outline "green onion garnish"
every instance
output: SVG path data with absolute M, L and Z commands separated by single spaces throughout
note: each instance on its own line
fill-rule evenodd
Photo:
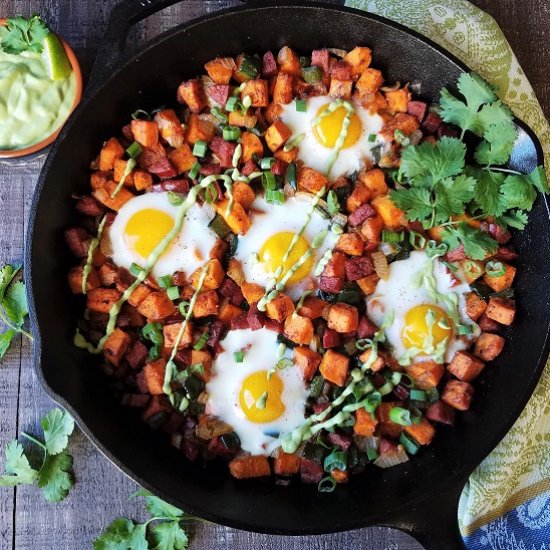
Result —
M 218 188 L 214 183 L 206 187 L 206 188 L 204 192 L 205 200 L 208 204 L 211 204 L 218 200 Z
M 288 152 L 290 151 L 302 141 L 305 137 L 305 133 L 301 133 L 293 137 L 284 145 L 283 150 L 284 152 Z
M 207 151 L 208 143 L 202 140 L 198 140 L 194 145 L 193 150 L 193 155 L 197 157 L 204 157 Z
M 260 160 L 260 168 L 263 170 L 270 170 L 273 165 L 275 164 L 276 160 L 274 157 L 265 157 Z
M 410 245 L 417 250 L 423 249 L 426 244 L 426 238 L 422 235 L 419 233 L 415 231 L 410 231 L 409 238 Z
M 173 286 L 173 277 L 170 275 L 164 275 L 166 276 L 159 277 L 157 281 L 160 287 L 163 288 L 168 288 L 172 286 Z
M 367 456 L 368 460 L 373 461 L 377 459 L 379 455 L 377 449 L 373 448 L 369 448 L 368 450 L 367 448 Z
M 140 144 L 136 141 L 135 141 L 130 144 L 126 150 L 126 152 L 130 158 L 136 159 L 142 152 L 142 148 Z
M 257 77 L 259 73 L 259 62 L 253 57 L 246 54 L 243 54 L 242 58 L 238 67 L 237 72 L 249 79 L 253 79 Z
M 145 120 L 150 121 L 152 117 L 151 116 L 148 112 L 142 109 L 138 109 L 131 114 L 132 119 L 137 120 Z
M 296 166 L 295 162 L 291 162 L 288 166 L 285 175 L 285 184 L 289 184 L 291 188 L 295 190 L 297 189 L 297 185 Z
M 184 317 L 187 316 L 188 311 L 190 306 L 190 303 L 187 301 L 181 301 L 178 307 L 180 312 Z
M 198 176 L 201 166 L 198 162 L 196 162 L 188 173 L 188 177 L 191 179 L 195 179 Z
M 291 359 L 283 357 L 275 365 L 278 370 L 283 370 L 286 368 L 293 366 L 294 363 Z
M 166 289 L 167 294 L 170 300 L 176 300 L 180 298 L 180 292 L 178 287 L 176 286 L 171 286 Z
M 412 424 L 411 413 L 408 409 L 405 409 L 401 407 L 393 407 L 390 411 L 389 416 L 391 421 L 402 426 L 409 426 Z
M 460 324 L 459 326 L 458 324 L 458 334 L 461 335 L 469 335 L 473 333 L 473 326 L 471 325 L 464 325 Z
M 411 455 L 415 455 L 419 451 L 420 447 L 413 439 L 409 437 L 406 433 L 402 432 L 400 436 L 399 442 L 403 445 L 404 449 Z
M 322 375 L 318 375 L 313 378 L 313 379 L 310 384 L 310 396 L 314 398 L 315 399 L 319 397 L 324 381 Z
M 161 345 L 164 340 L 162 326 L 160 323 L 148 323 L 143 326 L 141 332 L 144 338 L 151 341 L 154 344 Z
M 405 135 L 402 130 L 396 129 L 394 133 L 394 138 L 396 142 L 403 146 L 408 146 L 410 143 L 410 138 Z
M 388 381 L 379 388 L 378 387 L 377 391 L 382 397 L 389 394 L 393 391 L 394 385 L 391 381 Z
M 306 67 L 302 68 L 302 76 L 305 81 L 309 84 L 314 84 L 318 83 L 322 80 L 323 74 L 320 68 L 316 66 Z
M 219 122 L 223 123 L 227 123 L 228 121 L 228 116 L 218 107 L 212 107 L 210 112 Z
M 326 472 L 330 472 L 335 469 L 345 470 L 347 466 L 347 453 L 342 451 L 338 451 L 334 450 L 332 453 L 325 457 L 324 464 L 324 469 Z
M 285 196 L 283 190 L 267 190 L 265 193 L 265 201 L 269 204 L 273 204 L 280 205 L 285 202 Z
M 240 128 L 232 126 L 226 126 L 223 130 L 223 139 L 226 141 L 235 141 L 239 139 L 241 135 L 241 131 Z
M 238 97 L 230 97 L 227 101 L 226 105 L 225 107 L 228 112 L 232 112 L 237 111 L 240 107 L 241 105 Z
M 157 360 L 160 356 L 161 350 L 161 346 L 157 344 L 155 344 L 150 348 L 148 358 L 152 361 L 153 361 Z
M 383 229 L 381 238 L 382 242 L 389 243 L 399 243 L 403 241 L 404 239 L 404 233 L 402 232 L 397 232 L 390 230 Z
M 335 191 L 331 189 L 328 193 L 327 196 L 327 202 L 329 213 L 333 216 L 337 214 L 340 210 L 340 204 L 338 200 L 338 197 Z
M 495 261 L 487 261 L 485 268 L 486 274 L 490 277 L 499 277 L 505 274 L 506 271 L 504 266 L 501 262 Z
M 244 358 L 244 353 L 242 350 L 233 353 L 234 361 L 238 363 L 242 363 Z
M 337 485 L 337 484 L 333 477 L 331 476 L 327 476 L 321 480 L 318 484 L 318 491 L 321 492 L 325 492 L 329 493 L 334 491 Z
M 196 363 L 198 364 L 194 364 L 189 367 L 190 372 L 193 374 L 203 375 L 205 373 L 204 364 L 202 363 Z
M 425 391 L 423 390 L 415 389 L 411 389 L 410 392 L 410 398 L 411 400 L 420 401 L 426 401 L 427 399 L 427 395 Z
M 138 276 L 143 272 L 144 272 L 144 269 L 136 263 L 132 263 L 130 267 L 130 272 L 137 277 Z
M 306 112 L 307 107 L 306 102 L 306 100 L 300 99 L 296 99 L 295 102 L 295 108 L 297 112 Z
M 209 336 L 208 332 L 203 332 L 193 347 L 195 351 L 199 351 L 203 349 L 207 342 L 209 338 Z
M 368 142 L 375 142 L 377 138 L 377 134 L 369 134 L 368 137 Z
M 218 214 L 216 214 L 209 224 L 208 226 L 218 237 L 222 239 L 228 235 L 231 231 L 230 227 L 227 224 L 222 216 Z
M 242 103 L 242 113 L 245 114 L 246 114 L 248 110 L 251 106 L 252 104 L 252 100 L 251 96 L 247 95 L 243 98 Z
M 169 203 L 174 206 L 179 206 L 183 203 L 183 199 L 182 195 L 171 191 L 167 193 L 167 198 Z
M 262 184 L 265 190 L 267 191 L 276 189 L 277 185 L 277 183 L 275 175 L 270 172 L 264 172 L 262 175 Z

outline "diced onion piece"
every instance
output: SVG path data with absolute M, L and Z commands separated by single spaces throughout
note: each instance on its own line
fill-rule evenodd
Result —
M 380 87 L 380 91 L 387 92 L 391 91 L 395 91 L 399 89 L 401 86 L 401 84 L 398 80 L 394 85 L 390 86 L 386 86 Z
M 373 252 L 371 255 L 376 273 L 382 280 L 386 281 L 389 277 L 389 268 L 388 264 L 387 259 L 384 253 L 380 252 Z
M 284 193 L 286 197 L 291 197 L 295 196 L 296 192 L 294 188 L 288 183 L 286 183 L 283 188 L 283 193 Z
M 388 468 L 407 462 L 409 458 L 403 446 L 398 444 L 397 451 L 394 452 L 381 454 L 374 462 L 375 465 L 381 468 Z
M 345 227 L 346 224 L 348 220 L 347 216 L 339 212 L 332 217 L 332 222 L 343 227 Z
M 347 54 L 348 53 L 346 50 L 338 48 L 327 48 L 328 51 L 333 54 L 340 58 L 344 58 Z

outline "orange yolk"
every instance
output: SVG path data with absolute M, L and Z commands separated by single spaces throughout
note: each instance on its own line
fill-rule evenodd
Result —
M 173 218 L 168 214 L 162 211 L 150 208 L 146 208 L 135 213 L 128 221 L 124 230 L 124 240 L 127 247 L 135 252 L 145 260 L 173 227 L 175 222 Z
M 347 111 L 345 107 L 341 106 L 331 113 L 323 117 L 319 123 L 313 127 L 314 134 L 318 142 L 325 147 L 330 148 L 334 148 L 342 129 L 342 127 Z M 352 113 L 349 127 L 343 145 L 342 149 L 348 148 L 354 145 L 359 140 L 362 130 L 362 125 L 358 116 L 354 113 Z M 319 109 L 316 116 L 318 116 L 328 108 L 330 104 L 327 103 Z
M 251 422 L 258 423 L 266 423 L 275 420 L 281 416 L 285 410 L 285 406 L 282 401 L 281 397 L 283 389 L 283 383 L 280 377 L 274 372 L 268 379 L 268 372 L 264 370 L 254 372 L 247 377 L 242 384 L 239 396 L 240 406 L 246 416 Z M 267 391 L 267 399 L 262 403 L 262 397 Z
M 431 342 L 435 347 L 451 336 L 451 321 L 445 312 L 437 306 L 426 304 L 412 307 L 406 314 L 404 318 L 405 325 L 402 331 L 402 340 L 406 348 L 410 348 L 425 349 L 426 343 Z

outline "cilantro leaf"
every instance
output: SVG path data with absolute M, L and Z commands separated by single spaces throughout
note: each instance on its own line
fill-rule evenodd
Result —
M 7 289 L 10 284 L 22 267 L 18 265 L 13 265 L 7 264 L 0 269 L 0 301 L 3 300 Z
M 464 168 L 466 148 L 465 144 L 459 139 L 445 136 L 435 144 L 425 142 L 417 146 L 410 146 L 404 149 L 401 160 L 400 170 L 415 186 L 432 188 L 437 182 L 449 177 L 460 174 Z
M 68 442 L 68 438 L 72 433 L 74 429 L 74 419 L 65 411 L 55 408 L 43 418 L 41 424 L 44 431 L 45 443 L 48 454 L 55 455 L 61 453 L 67 446 Z
M 508 175 L 505 179 L 501 187 L 501 192 L 508 209 L 517 208 L 530 211 L 536 198 L 537 194 L 528 177 L 523 175 Z
M 483 105 L 492 102 L 496 99 L 496 94 L 492 88 L 481 76 L 476 73 L 462 73 L 458 79 L 457 87 L 461 94 L 465 97 L 468 107 L 472 110 L 476 111 Z
M 10 345 L 12 340 L 16 333 L 13 329 L 9 329 L 4 332 L 0 334 L 0 359 L 3 358 L 8 349 Z
M 47 454 L 43 465 L 39 472 L 37 485 L 42 489 L 46 500 L 53 502 L 58 502 L 64 499 L 67 495 L 73 484 L 72 476 L 70 471 L 73 463 L 73 457 L 67 453 L 64 452 L 54 455 Z
M 475 155 L 476 160 L 479 164 L 487 166 L 505 164 L 509 159 L 517 136 L 517 132 L 513 124 L 509 120 L 505 120 L 498 123 L 493 123 L 488 126 L 483 135 L 484 140 L 478 145 Z
M 39 53 L 43 52 L 43 41 L 50 31 L 38 15 L 34 15 L 28 19 L 19 15 L 15 17 L 7 19 L 5 27 L 0 29 L 0 45 L 5 52 L 9 54 L 19 54 L 25 51 L 29 51 Z
M 434 220 L 436 224 L 442 223 L 448 220 L 454 215 L 463 214 L 465 210 L 465 204 L 472 200 L 474 196 L 474 190 L 476 183 L 475 179 L 462 175 L 454 179 L 450 178 L 446 178 L 437 184 L 435 190 L 436 201 L 435 218 Z
M 511 210 L 494 220 L 506 230 L 508 226 L 512 227 L 516 229 L 523 230 L 528 222 L 528 217 L 526 213 L 520 210 Z
M 390 196 L 392 200 L 401 210 L 405 211 L 407 218 L 411 221 L 422 221 L 431 217 L 434 207 L 432 200 L 430 191 L 425 188 L 405 188 L 391 191 Z
M 18 281 L 7 288 L 2 304 L 9 318 L 17 327 L 21 327 L 28 312 L 28 307 L 24 283 L 22 281 Z
M 461 244 L 463 245 L 465 254 L 470 258 L 476 260 L 482 260 L 495 253 L 498 247 L 498 243 L 487 234 L 471 226 L 464 222 L 455 227 L 445 227 L 442 233 L 442 240 L 448 245 L 450 249 L 455 249 Z
M 137 525 L 132 521 L 126 518 L 120 517 L 111 522 L 106 531 L 102 534 L 94 541 L 93 546 L 94 550 L 146 550 L 148 546 L 145 536 L 145 525 Z
M 550 189 L 548 183 L 547 177 L 544 168 L 541 166 L 537 166 L 528 176 L 529 179 L 533 186 L 540 192 L 546 194 L 550 194 Z
M 188 546 L 188 537 L 185 531 L 182 529 L 177 521 L 167 522 L 156 524 L 152 529 L 152 534 L 154 545 L 153 550 L 186 550 Z
M 327 195 L 327 201 L 329 213 L 334 216 L 335 215 L 340 211 L 340 205 L 335 191 L 334 190 L 330 190 Z
M 29 462 L 20 443 L 16 440 L 12 440 L 6 447 L 5 451 L 6 461 L 5 468 L 6 474 L 0 477 L 0 486 L 9 487 L 13 487 L 22 484 L 33 484 L 38 475 L 37 471 L 31 467 Z
M 184 515 L 183 511 L 155 496 L 147 490 L 142 489 L 131 495 L 131 498 L 139 496 L 143 496 L 146 501 L 146 506 L 151 516 L 176 519 L 181 519 Z
M 475 190 L 475 200 L 477 204 L 482 210 L 485 215 L 494 216 L 499 216 L 503 214 L 507 207 L 501 192 L 501 186 L 505 178 L 504 174 L 487 170 L 476 170 L 477 184 Z

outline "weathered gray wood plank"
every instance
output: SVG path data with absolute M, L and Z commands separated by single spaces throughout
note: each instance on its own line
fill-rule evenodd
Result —
M 77 483 L 66 501 L 57 505 L 47 504 L 35 488 L 0 491 L 0 550 L 16 549 L 78 549 L 91 548 L 91 541 L 118 514 L 139 518 L 140 504 L 126 499 L 137 487 L 108 462 L 81 433 L 77 433 L 70 446 L 74 456 Z M 544 0 L 532 0 L 520 3 L 510 0 L 475 0 L 476 4 L 490 12 L 501 25 L 513 46 L 542 103 L 546 113 L 550 115 L 550 83 L 546 77 L 546 70 L 550 63 L 550 30 L 547 25 L 550 15 L 550 5 Z M 192 528 L 195 548 L 251 548 L 295 550 L 303 548 L 325 550 L 336 548 L 351 548 L 375 550 L 418 550 L 421 546 L 402 533 L 382 528 L 365 529 L 346 533 L 316 537 L 287 538 L 253 534 L 213 525 L 200 525 Z M 32 370 L 30 345 L 25 342 L 22 348 L 18 342 L 13 346 L 0 368 L 0 447 L 22 430 L 37 432 L 40 418 L 54 405 L 41 388 Z M 115 0 L 90 1 L 74 0 L 0 0 L 0 14 L 40 12 L 74 47 L 81 61 L 85 74 L 89 73 L 104 24 Z M 23 225 L 42 159 L 0 166 L 0 262 L 22 260 Z M 186 20 L 201 14 L 235 4 L 236 0 L 185 0 L 178 5 L 162 11 L 139 26 L 130 38 L 140 41 L 151 38 L 174 23 Z

